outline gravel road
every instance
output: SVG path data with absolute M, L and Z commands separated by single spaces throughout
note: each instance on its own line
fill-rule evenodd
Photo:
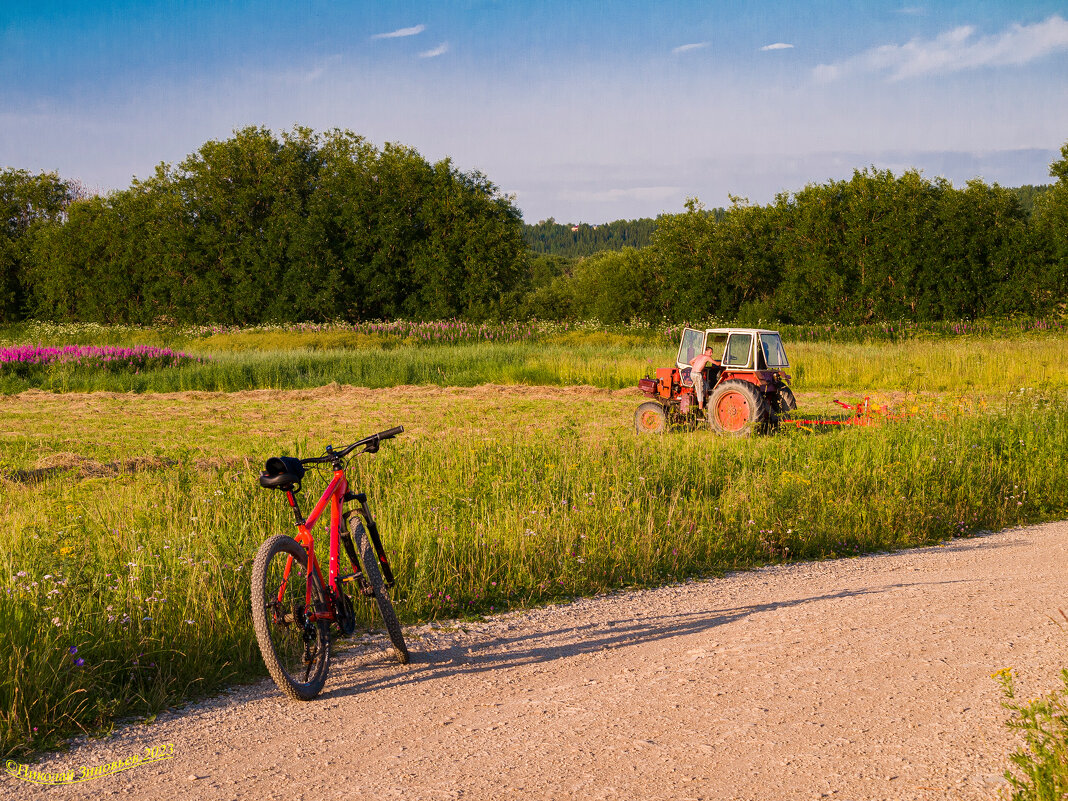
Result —
M 355 643 L 336 660 L 322 698 L 309 704 L 289 703 L 269 682 L 243 688 L 96 741 L 78 740 L 68 753 L 48 756 L 32 767 L 45 772 L 96 766 L 140 754 L 146 746 L 173 745 L 173 758 L 69 786 L 41 788 L 5 776 L 0 781 L 0 795 L 13 798 L 254 799 L 286 798 L 535 799 L 995 799 L 1015 743 L 992 672 L 1015 667 L 1024 697 L 1053 689 L 1068 658 L 1068 633 L 1056 625 L 1066 599 L 1068 521 L 960 540 L 940 547 L 826 562 L 778 566 L 649 591 L 617 593 L 469 624 L 408 628 L 413 663 L 404 668 L 392 662 L 383 636 Z

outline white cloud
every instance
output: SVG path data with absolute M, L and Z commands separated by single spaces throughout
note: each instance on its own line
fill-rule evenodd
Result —
M 672 49 L 672 54 L 679 54 L 704 48 L 708 46 L 709 42 L 705 41 L 706 42 L 691 43 L 678 46 Z
M 927 14 L 926 9 L 920 6 L 907 6 L 896 10 L 896 13 L 914 16 L 922 16 Z
M 795 45 L 781 42 L 766 45 L 760 48 L 761 51 L 772 51 L 790 49 L 794 48 Z
M 423 23 L 413 26 L 399 29 L 389 32 L 376 34 L 371 37 L 373 39 L 386 39 L 407 37 L 417 35 L 425 31 L 426 27 Z
M 449 46 L 447 42 L 443 42 L 435 48 L 421 52 L 419 55 L 420 58 L 432 58 L 440 56 L 449 51 Z
M 999 34 L 977 37 L 975 26 L 961 26 L 944 33 L 932 40 L 915 38 L 903 45 L 890 44 L 871 49 L 854 57 L 830 64 L 821 64 L 815 68 L 814 75 L 820 81 L 832 81 L 850 73 L 886 73 L 889 81 L 894 81 L 926 75 L 951 73 L 988 66 L 1022 65 L 1057 51 L 1068 50 L 1068 21 L 1056 14 L 1043 22 L 1027 25 L 1014 24 Z

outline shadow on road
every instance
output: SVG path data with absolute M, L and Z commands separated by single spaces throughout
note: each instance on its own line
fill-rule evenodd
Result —
M 474 632 L 466 642 L 430 650 L 412 649 L 410 666 L 393 674 L 377 675 L 365 681 L 359 681 L 361 672 L 371 668 L 387 668 L 393 663 L 387 652 L 378 652 L 372 657 L 355 658 L 332 666 L 331 677 L 323 698 L 338 698 L 374 690 L 420 683 L 458 675 L 475 674 L 517 667 L 705 632 L 753 615 L 817 602 L 882 593 L 910 587 L 965 583 L 973 580 L 962 579 L 950 581 L 911 582 L 850 590 L 803 598 L 726 609 L 664 615 L 635 619 L 631 618 L 558 628 L 510 637 L 482 637 Z

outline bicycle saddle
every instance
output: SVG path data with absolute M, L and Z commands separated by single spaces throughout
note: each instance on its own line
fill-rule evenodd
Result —
M 272 457 L 267 460 L 264 471 L 260 473 L 259 482 L 261 487 L 269 489 L 278 489 L 292 491 L 299 488 L 299 484 L 306 471 L 299 459 L 292 457 Z

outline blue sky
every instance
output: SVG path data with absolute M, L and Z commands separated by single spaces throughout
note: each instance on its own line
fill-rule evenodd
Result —
M 689 195 L 713 206 L 728 204 L 728 193 L 767 203 L 778 192 L 849 175 L 857 167 L 915 168 L 961 183 L 974 176 L 1006 185 L 1047 182 L 1048 164 L 1068 138 L 1068 2 L 1038 2 L 622 2 L 306 2 L 62 2 L 3 0 L 0 4 L 0 166 L 56 171 L 102 190 L 126 187 L 133 176 L 147 177 L 159 161 L 176 162 L 205 142 L 243 126 L 349 128 L 379 145 L 389 140 L 411 145 L 432 161 L 449 155 L 462 170 L 479 169 L 515 198 L 526 220 L 599 221 L 679 211 Z

